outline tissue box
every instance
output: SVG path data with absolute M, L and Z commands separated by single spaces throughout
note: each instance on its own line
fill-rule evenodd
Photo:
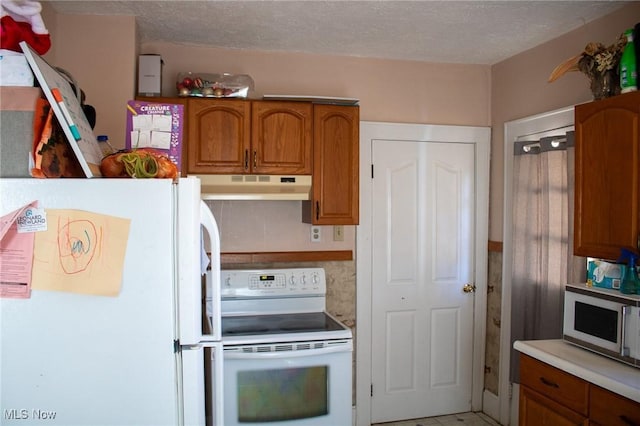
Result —
M 20 86 L 33 87 L 34 83 L 34 75 L 24 55 L 20 53 L 4 49 L 0 49 L 0 86 Z
M 620 289 L 620 285 L 625 273 L 626 266 L 622 264 L 616 264 L 598 260 L 588 262 L 587 281 L 587 285 L 590 286 L 602 288 L 616 289 Z

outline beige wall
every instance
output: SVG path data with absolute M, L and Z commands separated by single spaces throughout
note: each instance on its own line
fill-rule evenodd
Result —
M 504 122 L 590 100 L 587 79 L 579 73 L 572 73 L 551 84 L 545 82 L 552 69 L 567 58 L 580 52 L 589 41 L 600 41 L 608 45 L 625 29 L 637 22 L 640 15 L 640 2 L 633 2 L 621 10 L 543 45 L 520 54 L 493 66 L 456 65 L 287 53 L 259 52 L 198 47 L 156 42 L 137 45 L 135 21 L 133 17 L 69 16 L 52 14 L 45 2 L 43 15 L 52 35 L 53 47 L 46 57 L 52 64 L 66 69 L 73 74 L 87 95 L 87 102 L 96 107 L 98 116 L 95 134 L 107 134 L 116 147 L 124 147 L 125 102 L 135 96 L 136 76 L 136 54 L 141 53 L 161 54 L 164 61 L 163 94 L 170 96 L 175 93 L 175 81 L 178 71 L 247 73 L 254 79 L 257 94 L 279 94 L 351 97 L 360 99 L 361 120 L 414 123 L 492 126 L 491 194 L 490 207 L 490 240 L 502 240 L 503 158 L 503 130 Z
M 418 123 L 428 123 L 489 126 L 490 96 L 489 67 L 435 64 L 406 61 L 395 61 L 285 53 L 271 53 L 182 46 L 168 43 L 148 43 L 141 46 L 141 53 L 161 54 L 164 62 L 163 75 L 163 95 L 174 96 L 177 74 L 181 72 L 249 74 L 253 78 L 257 97 L 268 94 L 309 95 L 359 98 L 361 120 Z M 332 227 L 322 227 L 322 243 L 310 243 L 310 225 L 301 223 L 300 202 L 259 202 L 260 208 L 247 201 L 211 203 L 220 225 L 222 250 L 233 252 L 251 251 L 336 250 L 355 249 L 355 226 L 345 226 L 345 242 L 332 242 Z
M 95 107 L 97 112 L 97 118 L 94 132 L 96 136 L 102 134 L 108 135 L 115 146 L 124 147 L 126 108 L 126 102 L 134 96 L 136 83 L 135 74 L 137 55 L 135 18 L 119 16 L 78 16 L 54 14 L 44 1 L 43 6 L 43 18 L 47 27 L 51 34 L 52 47 L 44 57 L 50 64 L 64 69 L 71 73 L 86 95 L 86 103 Z
M 356 98 L 360 100 L 360 120 L 488 126 L 490 109 L 490 69 L 486 66 L 436 64 L 407 61 L 396 61 L 347 57 L 325 56 L 294 53 L 263 52 L 190 47 L 166 43 L 146 43 L 141 45 L 141 53 L 161 54 L 164 60 L 163 95 L 176 95 L 175 80 L 179 72 L 212 73 L 226 72 L 240 74 L 248 74 L 254 79 L 256 95 L 273 94 L 331 96 Z

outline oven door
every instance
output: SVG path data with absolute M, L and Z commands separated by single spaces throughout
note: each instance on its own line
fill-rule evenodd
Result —
M 293 342 L 280 344 L 240 345 L 224 347 L 224 408 L 225 426 L 231 426 L 266 423 L 272 426 L 352 425 L 352 340 L 346 339 L 337 341 L 317 342 Z

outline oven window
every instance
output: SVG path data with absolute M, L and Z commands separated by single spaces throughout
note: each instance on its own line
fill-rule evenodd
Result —
M 311 418 L 328 414 L 328 366 L 314 366 L 301 368 L 284 368 L 280 369 L 243 371 L 238 372 L 238 418 L 240 423 L 254 423 L 280 421 Z
M 575 329 L 583 333 L 590 335 L 615 343 L 617 343 L 618 312 L 610 309 L 602 308 L 602 307 L 576 301 L 575 304 Z

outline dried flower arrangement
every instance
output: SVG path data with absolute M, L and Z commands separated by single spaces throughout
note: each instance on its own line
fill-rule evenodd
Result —
M 588 43 L 583 52 L 567 60 L 555 68 L 549 77 L 548 82 L 552 82 L 556 80 L 566 73 L 572 71 L 579 71 L 586 75 L 590 81 L 590 87 L 595 99 L 600 99 L 619 94 L 620 93 L 619 76 L 619 64 L 622 53 L 627 40 L 625 35 L 621 34 L 615 43 L 607 47 L 600 43 L 592 42 Z

